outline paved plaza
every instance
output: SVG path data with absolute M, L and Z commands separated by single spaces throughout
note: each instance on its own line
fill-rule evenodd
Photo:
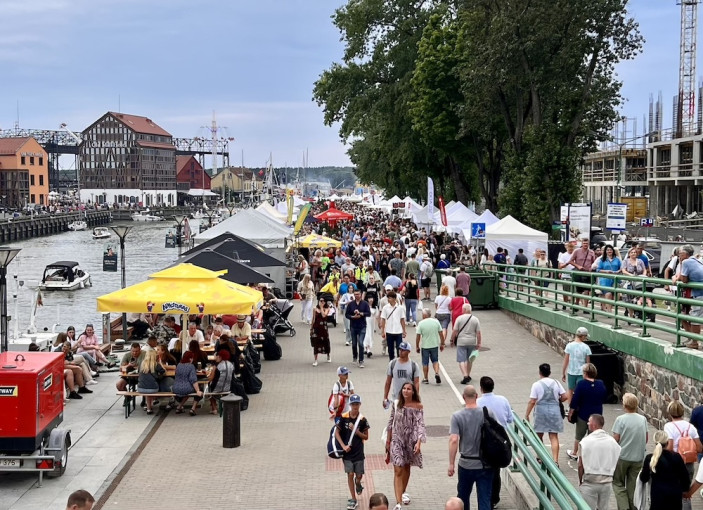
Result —
M 222 449 L 222 420 L 202 411 L 198 416 L 162 414 L 149 417 L 140 409 L 125 421 L 121 401 L 114 394 L 115 373 L 102 375 L 95 395 L 67 404 L 66 423 L 73 431 L 74 445 L 70 452 L 68 472 L 61 478 L 45 481 L 43 488 L 32 487 L 32 476 L 0 474 L 0 508 L 31 510 L 63 510 L 68 493 L 82 487 L 99 496 L 97 508 L 116 509 L 246 508 L 251 509 L 344 509 L 349 495 L 341 462 L 327 459 L 325 445 L 331 426 L 325 406 L 339 365 L 346 365 L 353 371 L 350 377 L 362 399 L 361 411 L 370 421 L 371 431 L 366 446 L 366 476 L 359 508 L 366 509 L 369 494 L 379 491 L 393 499 L 392 471 L 384 462 L 383 446 L 380 437 L 389 415 L 381 405 L 388 357 L 382 357 L 380 338 L 376 335 L 375 356 L 361 369 L 352 365 L 351 347 L 345 347 L 342 326 L 331 328 L 332 362 L 312 367 L 312 353 L 305 325 L 299 322 L 297 306 L 291 315 L 299 334 L 295 337 L 279 336 L 284 358 L 278 361 L 263 361 L 261 375 L 264 385 L 261 394 L 251 396 L 249 409 L 242 414 L 242 446 L 235 449 Z M 475 384 L 482 375 L 490 375 L 496 381 L 496 393 L 507 396 L 519 417 L 524 415 L 531 385 L 537 378 L 537 365 L 549 361 L 558 375 L 562 358 L 499 311 L 476 311 L 482 325 L 484 346 L 472 374 Z M 439 356 L 443 366 L 442 385 L 420 385 L 429 440 L 423 447 L 424 469 L 412 469 L 408 490 L 414 509 L 441 509 L 447 498 L 456 494 L 456 478 L 447 477 L 449 416 L 460 407 L 461 376 L 451 348 Z M 575 484 L 577 464 L 566 457 L 566 449 L 572 446 L 574 427 L 565 423 L 560 462 L 562 469 Z M 621 411 L 619 406 L 608 405 L 605 411 L 607 431 Z M 515 508 L 515 503 L 504 489 L 498 509 Z M 699 497 L 693 508 L 703 508 Z M 411 357 L 419 362 L 419 355 L 412 353 Z M 414 327 L 409 338 L 414 344 Z

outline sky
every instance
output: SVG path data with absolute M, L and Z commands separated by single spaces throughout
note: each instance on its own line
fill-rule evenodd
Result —
M 208 136 L 214 110 L 221 136 L 236 138 L 230 145 L 231 165 L 265 166 L 271 156 L 275 166 L 301 166 L 304 152 L 308 151 L 308 167 L 351 164 L 335 127 L 324 126 L 322 109 L 312 100 L 312 86 L 321 73 L 341 58 L 343 45 L 330 17 L 344 0 L 2 0 L 0 22 L 0 129 L 12 129 L 18 117 L 21 129 L 57 129 L 62 122 L 78 133 L 109 110 L 146 116 L 177 137 Z M 648 111 L 649 94 L 664 93 L 664 127 L 670 126 L 672 97 L 677 90 L 680 9 L 674 0 L 630 0 L 630 10 L 639 24 L 646 41 L 642 55 L 618 66 L 618 78 L 623 81 L 623 115 L 638 118 L 638 133 L 644 133 L 643 117 Z

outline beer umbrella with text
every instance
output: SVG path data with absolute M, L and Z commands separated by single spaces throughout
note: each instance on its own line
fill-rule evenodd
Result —
M 184 263 L 150 275 L 148 280 L 102 296 L 97 299 L 98 312 L 114 312 L 174 314 L 248 314 L 262 305 L 263 295 L 255 289 L 224 280 L 220 276 L 228 271 L 213 271 L 190 264 Z

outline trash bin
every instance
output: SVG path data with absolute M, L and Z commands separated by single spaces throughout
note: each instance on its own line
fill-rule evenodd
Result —
M 624 385 L 624 360 L 618 351 L 616 351 L 597 341 L 588 341 L 584 342 L 591 348 L 591 355 L 590 360 L 597 370 L 597 378 L 603 381 L 607 392 L 606 399 L 606 403 L 611 404 L 618 404 L 618 398 L 615 394 L 614 387 L 616 383 L 621 386 Z
M 474 273 L 471 277 L 469 300 L 473 308 L 477 307 L 488 308 L 493 308 L 497 307 L 498 301 L 498 276 L 486 273 L 479 274 Z

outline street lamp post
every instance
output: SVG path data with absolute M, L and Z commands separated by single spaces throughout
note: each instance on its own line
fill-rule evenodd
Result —
M 1 301 L 0 316 L 0 330 L 1 348 L 2 352 L 6 352 L 9 346 L 8 331 L 7 298 L 7 267 L 20 251 L 19 249 L 8 247 L 0 247 L 0 297 Z
M 121 275 L 121 287 L 123 290 L 126 286 L 126 274 L 125 251 L 125 239 L 127 235 L 132 228 L 131 226 L 121 226 L 112 226 L 111 228 L 119 238 L 120 242 Z M 128 339 L 127 316 L 126 312 L 122 312 L 122 320 L 123 338 L 126 344 Z
M 617 162 L 618 166 L 616 176 L 616 186 L 615 201 L 619 202 L 621 197 L 622 167 L 622 155 L 623 147 L 629 143 L 636 140 L 658 134 L 658 129 L 626 140 L 619 144 L 618 160 Z
M 181 257 L 182 243 L 181 237 L 182 235 L 182 227 L 187 216 L 184 215 L 179 214 L 174 216 L 174 218 L 177 223 L 176 237 L 176 241 L 178 248 L 178 256 Z

